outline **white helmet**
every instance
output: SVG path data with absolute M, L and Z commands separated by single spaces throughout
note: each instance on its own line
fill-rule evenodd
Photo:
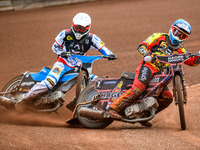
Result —
M 91 25 L 91 19 L 89 15 L 85 13 L 79 13 L 75 15 L 73 19 L 72 26 L 71 28 L 72 32 L 77 40 L 79 40 L 83 37 L 84 37 L 89 33 Z

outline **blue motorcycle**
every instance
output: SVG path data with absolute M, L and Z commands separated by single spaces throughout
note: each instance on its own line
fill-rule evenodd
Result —
M 92 65 L 95 60 L 99 60 L 100 59 L 105 58 L 109 59 L 109 56 L 105 56 L 101 55 L 93 56 L 71 55 L 72 58 L 76 58 L 82 61 L 82 67 L 78 66 L 74 69 L 67 72 L 61 77 L 56 86 L 45 95 L 44 95 L 35 101 L 31 106 L 31 111 L 36 112 L 56 112 L 64 103 L 66 99 L 65 98 L 65 93 L 67 92 L 76 84 L 75 102 L 76 104 L 76 99 L 78 98 L 81 91 L 88 85 L 92 71 Z M 18 101 L 22 99 L 24 94 L 26 94 L 36 83 L 41 81 L 44 80 L 50 71 L 50 68 L 46 67 L 43 67 L 40 72 L 26 72 L 20 75 L 15 77 L 6 84 L 0 93 L 0 105 L 3 109 L 7 111 L 11 110 L 15 110 L 15 105 Z

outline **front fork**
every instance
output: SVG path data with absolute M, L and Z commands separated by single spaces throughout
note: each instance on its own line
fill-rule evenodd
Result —
M 183 101 L 185 105 L 187 102 L 187 97 L 186 84 L 185 80 L 182 74 L 181 76 L 180 74 L 182 87 L 184 101 Z M 177 106 L 178 102 L 177 96 L 176 93 L 177 93 L 176 90 L 175 86 L 176 88 L 175 76 L 173 76 L 173 95 L 175 99 L 175 103 Z

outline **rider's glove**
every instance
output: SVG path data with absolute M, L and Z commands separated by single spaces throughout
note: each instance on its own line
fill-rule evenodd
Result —
M 113 60 L 117 59 L 117 56 L 113 54 L 109 54 L 108 56 L 108 60 Z
M 61 57 L 66 58 L 71 57 L 71 53 L 69 52 L 65 52 L 64 50 L 61 54 Z

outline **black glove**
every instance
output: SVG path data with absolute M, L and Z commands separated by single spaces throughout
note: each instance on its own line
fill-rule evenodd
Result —
M 66 58 L 71 57 L 71 53 L 69 52 L 65 52 L 64 50 L 61 54 L 61 57 Z
M 113 54 L 109 54 L 108 56 L 108 60 L 113 60 L 117 59 L 117 56 Z

